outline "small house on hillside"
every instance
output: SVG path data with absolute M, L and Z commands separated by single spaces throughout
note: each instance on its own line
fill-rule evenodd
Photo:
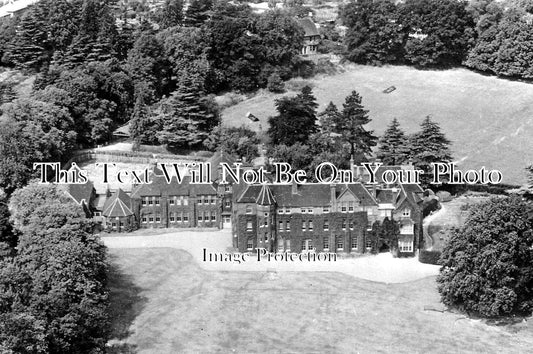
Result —
M 320 34 L 316 25 L 311 18 L 307 17 L 298 20 L 299 23 L 304 30 L 304 42 L 301 51 L 301 55 L 309 55 L 317 53 L 318 46 L 320 42 Z

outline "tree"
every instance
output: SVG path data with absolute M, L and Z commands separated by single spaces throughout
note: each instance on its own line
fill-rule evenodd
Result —
M 34 162 L 53 161 L 59 161 L 71 151 L 75 145 L 76 135 L 72 118 L 67 110 L 50 103 L 29 99 L 19 99 L 5 106 L 3 118 L 0 122 L 0 186 L 9 194 L 16 188 L 25 185 L 33 174 L 32 170 Z
M 298 142 L 305 144 L 311 134 L 317 131 L 316 120 L 316 103 L 310 87 L 307 86 L 302 89 L 301 93 L 294 97 L 284 97 L 276 100 L 275 103 L 278 115 L 268 118 L 269 126 L 268 133 L 271 145 L 285 145 L 290 146 Z
M 404 133 L 400 128 L 399 122 L 394 118 L 379 141 L 379 146 L 377 156 L 385 165 L 398 165 L 404 163 L 408 155 L 407 144 L 408 146 L 408 140 Z
M 183 0 L 165 0 L 163 5 L 158 11 L 157 16 L 157 21 L 160 25 L 162 29 L 178 26 L 182 23 L 184 16 L 183 12 L 184 2 Z
M 449 66 L 460 65 L 465 58 L 473 42 L 474 36 L 474 22 L 472 16 L 466 9 L 466 2 L 453 0 L 407 0 L 399 6 L 400 16 L 400 22 L 409 35 L 404 47 L 406 60 L 413 65 L 422 66 Z
M 260 141 L 256 133 L 245 126 L 237 127 L 225 127 L 221 125 L 215 127 L 208 138 L 203 144 L 210 150 L 221 150 L 235 155 L 247 161 L 251 161 L 259 156 L 258 147 Z
M 341 9 L 341 18 L 344 25 L 348 27 L 345 39 L 347 49 L 346 58 L 354 62 L 363 63 L 378 64 L 396 62 L 403 60 L 403 45 L 406 39 L 405 31 L 399 26 L 398 11 L 394 2 L 387 0 L 380 1 L 364 0 L 349 3 Z
M 431 173 L 431 163 L 440 162 L 450 162 L 452 158 L 450 150 L 450 142 L 441 131 L 440 127 L 437 123 L 432 121 L 428 115 L 421 124 L 421 130 L 411 136 L 409 140 L 410 156 L 413 160 L 413 164 L 418 168 L 424 170 L 423 179 L 427 181 L 430 177 Z
M 442 265 L 440 273 L 437 279 L 439 292 L 444 303 L 449 306 L 455 307 L 463 311 L 486 317 L 494 317 L 515 314 L 529 315 L 533 307 L 533 299 L 530 294 L 533 281 L 533 220 L 531 216 L 532 205 L 516 197 L 512 198 L 494 198 L 486 202 L 472 206 L 464 226 L 454 232 L 444 248 L 440 261 Z
M 9 219 L 10 219 L 10 213 L 8 207 L 8 203 L 7 196 L 4 191 L 0 188 L 0 260 L 7 253 L 11 253 L 10 251 L 14 250 L 17 243 L 17 239 L 13 231 L 13 229 Z
M 190 147 L 202 143 L 209 135 L 212 129 L 219 124 L 219 113 L 216 104 L 209 98 L 204 97 L 204 93 L 200 88 L 202 84 L 197 78 L 191 77 L 184 77 L 178 86 L 177 90 L 172 93 L 170 97 L 161 100 L 157 108 L 154 113 L 156 117 L 155 119 L 161 122 L 161 130 L 158 135 L 158 138 L 161 143 L 176 147 Z
M 107 316 L 108 296 L 106 270 L 107 269 L 105 248 L 96 236 L 92 235 L 92 222 L 86 218 L 81 207 L 63 194 L 53 185 L 30 184 L 14 193 L 10 205 L 14 212 L 15 225 L 22 234 L 18 246 L 18 252 L 7 268 L 10 272 L 0 271 L 0 316 L 9 323 L 19 328 L 19 334 L 5 326 L 0 326 L 0 347 L 23 353 L 64 353 L 71 352 L 80 353 L 103 352 L 107 339 L 108 327 Z
M 186 10 L 185 15 L 185 26 L 196 27 L 200 26 L 209 19 L 209 17 L 214 6 L 214 2 L 211 0 L 192 0 Z
M 350 95 L 346 97 L 342 113 L 336 116 L 334 124 L 335 126 L 335 132 L 341 135 L 343 140 L 350 145 L 351 151 L 351 155 L 356 163 L 362 161 L 370 155 L 372 147 L 377 144 L 377 137 L 373 136 L 373 131 L 369 131 L 364 128 L 364 125 L 368 124 L 371 120 L 368 115 L 368 110 L 365 110 L 362 104 L 362 98 L 355 90 Z

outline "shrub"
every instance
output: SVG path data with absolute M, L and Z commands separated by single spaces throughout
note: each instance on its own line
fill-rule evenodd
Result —
M 285 86 L 283 81 L 279 75 L 278 73 L 272 73 L 268 78 L 267 88 L 270 92 L 277 93 L 283 93 L 285 90 Z
M 437 251 L 421 250 L 419 256 L 419 261 L 422 263 L 428 264 L 439 265 L 439 260 L 441 256 L 441 252 Z

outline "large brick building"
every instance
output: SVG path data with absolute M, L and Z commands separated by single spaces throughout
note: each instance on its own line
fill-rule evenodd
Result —
M 259 248 L 265 248 L 271 251 L 309 252 L 318 251 L 353 253 L 378 252 L 382 250 L 391 250 L 401 256 L 413 256 L 420 244 L 422 216 L 420 204 L 423 191 L 417 184 L 404 184 L 391 186 L 380 183 L 371 186 L 360 183 L 351 184 L 308 184 L 278 185 L 268 184 L 247 186 L 242 193 L 235 197 L 233 208 L 233 225 L 234 247 L 243 252 L 254 251 Z

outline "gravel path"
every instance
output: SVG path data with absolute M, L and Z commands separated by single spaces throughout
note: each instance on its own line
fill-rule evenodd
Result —
M 374 256 L 367 256 L 344 258 L 338 257 L 336 261 L 309 261 L 308 259 L 288 261 L 263 258 L 258 261 L 256 255 L 246 255 L 244 261 L 238 262 L 234 259 L 223 261 L 209 261 L 209 253 L 222 253 L 231 252 L 231 234 L 229 230 L 221 230 L 219 231 L 179 231 L 159 235 L 141 236 L 105 236 L 101 238 L 108 248 L 172 248 L 184 250 L 190 253 L 200 266 L 206 270 L 221 271 L 267 271 L 272 272 L 295 271 L 305 271 L 338 272 L 359 278 L 378 282 L 391 283 L 400 283 L 412 281 L 426 277 L 437 275 L 439 267 L 421 263 L 415 258 L 393 258 L 390 253 L 385 253 Z M 204 251 L 208 256 L 204 262 Z

